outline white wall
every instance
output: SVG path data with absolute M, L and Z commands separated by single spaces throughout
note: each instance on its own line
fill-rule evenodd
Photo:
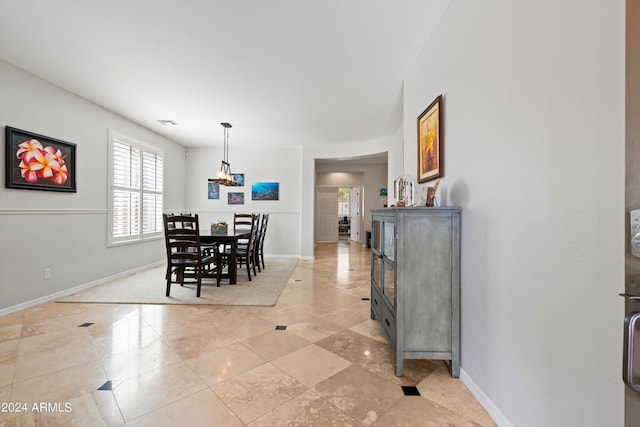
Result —
M 166 192 L 166 205 L 181 208 L 185 205 L 184 188 L 185 163 L 182 147 L 156 134 L 87 101 L 20 70 L 0 60 L 0 127 L 10 126 L 63 140 L 77 144 L 77 193 L 67 193 L 0 188 L 0 314 L 17 309 L 27 304 L 67 290 L 164 260 L 164 240 L 107 248 L 107 129 L 112 128 L 165 150 L 166 157 L 174 160 L 167 162 L 165 172 Z M 44 267 L 52 268 L 52 278 L 44 279 Z M 0 176 L 5 177 L 5 163 L 0 161 Z M 2 142 L 6 136 L 2 128 Z
M 446 205 L 462 205 L 462 377 L 502 425 L 529 426 L 623 426 L 623 386 L 620 378 L 623 302 L 617 293 L 623 291 L 624 223 L 624 0 L 499 1 L 454 1 L 405 79 L 404 168 L 407 173 L 416 174 L 416 118 L 437 95 L 443 94 L 445 173 L 437 198 Z
M 313 257 L 313 235 L 315 158 L 355 157 L 387 152 L 391 177 L 400 174 L 402 129 L 393 136 L 379 140 L 332 146 L 265 148 L 229 148 L 234 173 L 245 173 L 245 204 L 242 208 L 226 205 L 226 189 L 222 189 L 222 200 L 207 200 L 207 178 L 217 172 L 222 153 L 220 149 L 188 149 L 0 60 L 0 125 L 20 128 L 77 144 L 77 172 L 78 192 L 73 194 L 0 188 L 0 314 L 64 294 L 69 290 L 96 283 L 164 260 L 164 245 L 162 240 L 138 244 L 107 248 L 107 134 L 109 127 L 165 150 L 165 212 L 191 211 L 200 213 L 204 225 L 216 219 L 231 220 L 234 211 L 270 212 L 270 236 L 265 243 L 265 251 L 272 255 Z M 250 184 L 261 181 L 280 181 L 280 201 L 250 201 Z M 44 279 L 44 267 L 52 268 L 52 279 Z M 4 163 L 0 163 L 0 173 L 4 174 Z
M 233 173 L 244 173 L 245 187 L 220 187 L 220 200 L 208 199 L 207 189 L 208 179 L 216 177 L 222 158 L 222 148 L 190 148 L 187 163 L 187 182 L 186 203 L 189 211 L 199 213 L 201 227 L 209 226 L 211 222 L 219 219 L 232 224 L 234 212 L 270 213 L 264 250 L 266 255 L 299 257 L 301 237 L 301 147 L 272 147 L 266 148 L 254 147 L 250 148 L 236 147 L 232 146 L 233 138 L 230 134 L 229 158 Z M 279 201 L 251 201 L 251 185 L 259 182 L 279 182 Z M 228 205 L 227 192 L 245 192 L 245 205 Z

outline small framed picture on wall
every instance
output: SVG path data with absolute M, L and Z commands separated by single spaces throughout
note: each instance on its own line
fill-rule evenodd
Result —
M 220 199 L 220 188 L 218 183 L 208 182 L 208 199 Z
M 244 193 L 242 192 L 229 192 L 228 195 L 228 205 L 244 205 Z

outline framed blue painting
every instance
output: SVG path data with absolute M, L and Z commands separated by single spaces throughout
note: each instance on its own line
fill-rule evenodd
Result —
M 252 185 L 252 200 L 279 200 L 279 182 L 259 182 Z

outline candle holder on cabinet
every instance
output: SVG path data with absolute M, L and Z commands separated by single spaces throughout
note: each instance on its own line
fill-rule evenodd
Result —
M 397 178 L 394 182 L 394 190 L 395 206 L 410 206 L 414 204 L 415 189 L 417 185 L 415 178 L 411 175 L 405 174 Z

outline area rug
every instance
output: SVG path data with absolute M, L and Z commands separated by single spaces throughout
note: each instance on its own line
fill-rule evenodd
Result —
M 224 279 L 218 288 L 214 281 L 205 280 L 202 285 L 200 298 L 196 297 L 196 285 L 187 285 L 183 287 L 178 284 L 172 284 L 170 297 L 165 296 L 166 287 L 165 272 L 166 266 L 160 266 L 146 270 L 93 287 L 59 299 L 55 302 L 68 303 L 106 303 L 139 304 L 188 304 L 270 306 L 274 306 L 292 274 L 299 260 L 291 258 L 267 258 L 265 262 L 266 267 L 249 281 L 245 267 L 238 269 L 237 284 L 231 285 Z

